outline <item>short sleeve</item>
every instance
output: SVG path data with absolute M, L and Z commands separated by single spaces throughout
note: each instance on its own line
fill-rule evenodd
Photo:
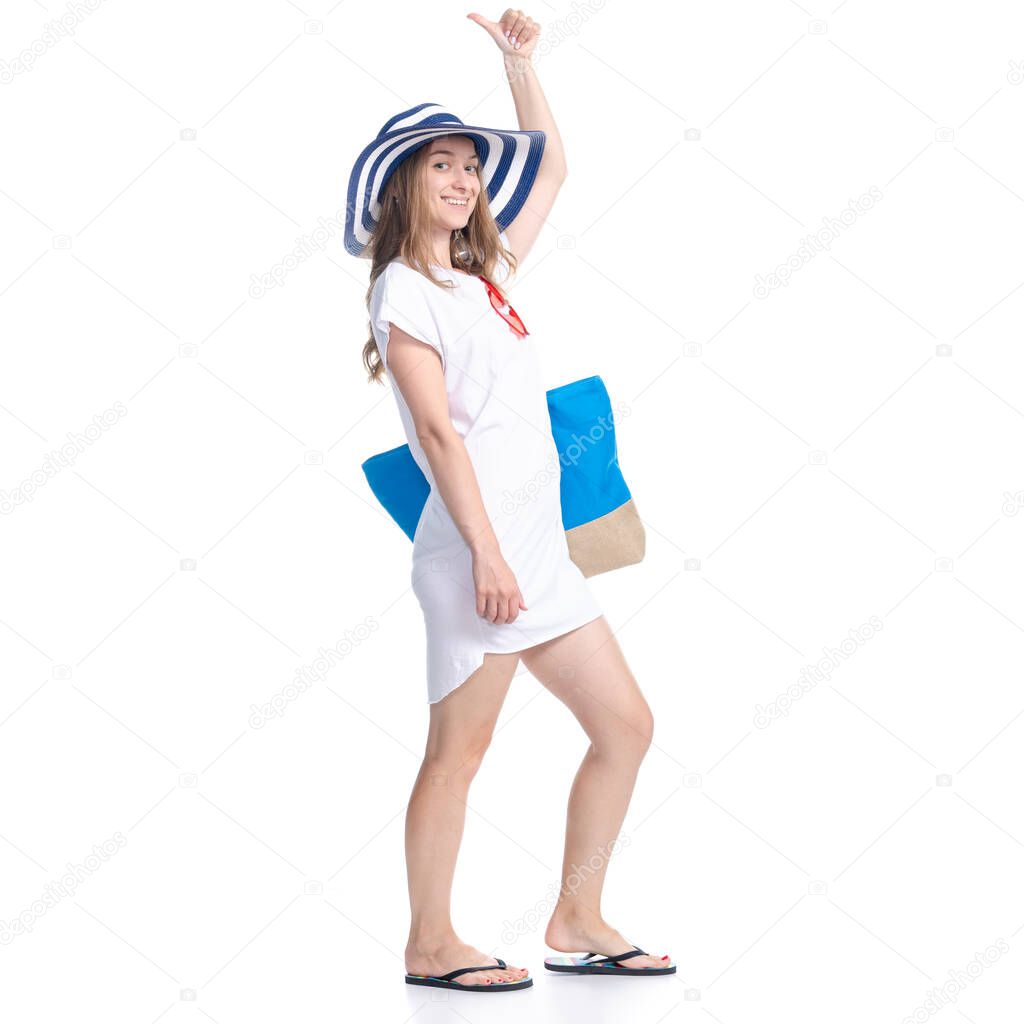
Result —
M 370 316 L 371 326 L 384 364 L 387 369 L 387 348 L 390 330 L 389 322 L 393 323 L 410 336 L 429 345 L 437 351 L 441 359 L 443 370 L 448 365 L 438 315 L 437 300 L 444 297 L 439 293 L 436 298 L 427 291 L 437 287 L 424 279 L 420 273 L 399 262 L 392 262 L 384 270 L 375 282 L 370 301 Z

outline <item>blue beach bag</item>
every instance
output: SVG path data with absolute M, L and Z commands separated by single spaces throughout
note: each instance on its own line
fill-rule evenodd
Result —
M 610 398 L 601 377 L 595 375 L 546 391 L 546 396 L 553 438 L 559 455 L 561 511 L 570 557 L 586 577 L 642 561 L 645 551 L 645 531 L 619 466 Z M 431 487 L 406 444 L 368 458 L 361 466 L 372 492 L 411 541 Z

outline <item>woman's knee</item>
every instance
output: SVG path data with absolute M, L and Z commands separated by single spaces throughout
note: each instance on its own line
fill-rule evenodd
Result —
M 654 722 L 653 713 L 649 705 L 644 698 L 640 696 L 639 705 L 635 714 L 634 727 L 643 744 L 644 750 L 648 749 L 652 743 L 654 730 Z
M 597 723 L 593 723 L 589 731 L 592 744 L 598 755 L 620 756 L 625 755 L 639 760 L 643 758 L 652 743 L 654 727 L 653 713 L 645 699 L 638 693 L 626 703 L 606 710 Z
M 633 735 L 636 743 L 642 754 L 648 750 L 653 740 L 654 725 L 653 712 L 645 699 L 638 694 L 636 699 L 631 703 L 628 719 L 628 724 Z
M 479 769 L 491 741 L 493 729 L 488 727 L 429 740 L 424 759 L 424 767 L 429 775 L 455 776 L 465 780 L 471 780 Z

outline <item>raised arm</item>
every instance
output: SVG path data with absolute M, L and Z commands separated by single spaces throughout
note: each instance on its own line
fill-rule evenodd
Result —
M 539 170 L 525 205 L 506 230 L 511 250 L 518 260 L 524 260 L 537 238 L 568 172 L 562 141 L 530 58 L 540 34 L 540 26 L 521 11 L 508 8 L 496 24 L 473 12 L 467 16 L 488 31 L 501 51 L 520 129 L 545 131 L 546 142 Z

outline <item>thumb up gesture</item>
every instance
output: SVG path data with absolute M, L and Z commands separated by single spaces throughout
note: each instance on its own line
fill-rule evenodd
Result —
M 503 54 L 513 54 L 523 57 L 529 57 L 535 46 L 540 34 L 540 26 L 520 10 L 507 9 L 498 22 L 492 22 L 477 13 L 471 13 L 466 16 L 485 29 L 491 36 Z

